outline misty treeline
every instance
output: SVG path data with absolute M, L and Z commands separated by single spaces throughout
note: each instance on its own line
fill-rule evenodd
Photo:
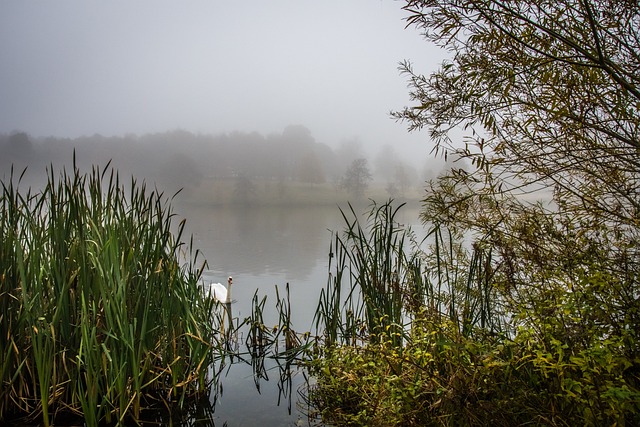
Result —
M 169 192 L 183 188 L 187 192 L 207 181 L 232 180 L 243 182 L 292 182 L 313 185 L 333 185 L 338 189 L 351 181 L 345 179 L 356 165 L 365 168 L 363 179 L 365 186 L 370 180 L 385 187 L 391 197 L 402 196 L 410 188 L 419 188 L 425 178 L 437 172 L 428 168 L 419 173 L 415 167 L 402 160 L 392 146 L 384 146 L 371 161 L 367 158 L 359 140 L 344 141 L 337 149 L 316 141 L 309 130 L 303 126 L 289 126 L 280 133 L 268 134 L 235 132 L 215 135 L 194 134 L 183 130 L 175 130 L 162 133 L 108 137 L 97 135 L 74 138 L 35 138 L 23 132 L 0 134 L 0 177 L 6 180 L 13 166 L 15 178 L 27 167 L 27 172 L 23 180 L 24 185 L 37 185 L 44 180 L 44 173 L 52 164 L 55 171 L 71 164 L 74 152 L 78 166 L 86 170 L 93 165 L 105 165 L 108 161 L 124 176 L 133 175 Z

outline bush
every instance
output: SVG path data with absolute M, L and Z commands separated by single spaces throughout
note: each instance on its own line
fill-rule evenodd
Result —
M 344 237 L 336 236 L 336 270 L 324 291 L 318 310 L 318 335 L 325 338 L 310 365 L 318 383 L 308 391 L 310 400 L 326 422 L 338 425 L 517 425 L 533 423 L 537 425 L 637 425 L 640 421 L 640 359 L 637 352 L 636 326 L 631 319 L 636 314 L 616 311 L 617 303 L 634 310 L 623 290 L 627 286 L 593 266 L 568 285 L 566 272 L 546 276 L 537 283 L 529 283 L 529 288 L 539 290 L 525 295 L 503 285 L 501 271 L 494 263 L 488 250 L 479 243 L 468 248 L 454 242 L 454 236 L 434 229 L 432 251 L 421 253 L 418 247 L 408 256 L 403 249 L 411 234 L 394 223 L 389 204 L 372 209 L 368 232 L 352 233 L 358 226 L 350 222 Z M 362 280 L 374 277 L 396 278 L 398 283 L 385 289 L 386 297 L 376 296 L 381 290 L 363 285 Z M 356 260 L 375 260 L 378 266 L 391 265 L 396 275 L 371 275 L 371 266 Z M 394 307 L 387 315 L 371 301 L 402 301 L 402 307 Z M 394 239 L 375 230 L 393 230 Z M 345 290 L 340 287 L 348 277 L 351 285 Z M 390 314 L 395 314 L 395 322 L 389 322 Z

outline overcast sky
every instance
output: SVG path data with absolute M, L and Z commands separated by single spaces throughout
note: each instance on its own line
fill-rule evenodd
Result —
M 317 141 L 335 146 L 342 140 L 358 137 L 367 148 L 389 143 L 399 148 L 414 148 L 428 156 L 427 135 L 408 135 L 405 125 L 389 119 L 389 111 L 409 104 L 406 79 L 398 73 L 398 62 L 408 58 L 424 73 L 436 68 L 444 54 L 424 41 L 414 28 L 405 29 L 403 2 L 388 0 L 265 0 L 229 1 L 172 0 L 46 1 L 4 0 L 0 2 L 0 132 L 24 131 L 34 136 L 74 137 L 98 133 L 106 136 L 160 132 L 177 129 L 212 134 L 234 131 L 280 132 L 290 123 L 307 126 Z

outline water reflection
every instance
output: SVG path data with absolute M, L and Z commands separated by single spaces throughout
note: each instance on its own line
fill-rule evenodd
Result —
M 207 425 L 254 425 L 259 418 L 261 425 L 310 425 L 309 421 L 303 421 L 303 414 L 309 413 L 299 407 L 294 391 L 304 386 L 306 378 L 300 364 L 302 352 L 307 348 L 308 334 L 299 334 L 293 328 L 288 285 L 282 295 L 277 290 L 275 303 L 267 307 L 267 297 L 255 293 L 251 303 L 252 309 L 249 316 L 241 318 L 235 314 L 236 303 L 214 303 L 212 308 L 214 327 L 218 331 L 215 362 L 209 369 L 209 376 L 212 380 L 208 402 L 199 413 L 209 417 L 199 420 Z M 275 306 L 278 320 L 274 327 L 265 325 L 265 313 Z M 244 394 L 244 402 L 238 406 L 238 393 Z M 189 425 L 195 420 L 188 420 L 179 425 Z M 266 423 L 265 418 L 273 420 Z
M 269 329 L 259 343 L 251 331 L 260 325 L 252 324 L 250 320 L 260 321 L 259 308 L 256 317 L 242 320 L 233 315 L 233 303 L 214 303 L 214 323 L 219 331 L 219 345 L 213 350 L 216 354 L 215 363 L 209 367 L 210 393 L 197 401 L 186 400 L 184 409 L 169 411 L 163 407 L 145 409 L 141 421 L 142 426 L 164 426 L 169 425 L 177 427 L 198 426 L 252 426 L 259 422 L 263 426 L 310 425 L 316 423 L 306 418 L 307 412 L 297 399 L 299 388 L 305 386 L 306 380 L 303 369 L 299 366 L 302 341 L 295 341 L 298 347 L 292 348 L 286 342 L 285 324 L 279 325 L 279 329 Z M 282 306 L 283 311 L 287 311 L 287 306 Z M 286 297 L 281 301 L 289 301 Z
M 208 261 L 210 270 L 214 272 L 232 272 L 257 276 L 270 275 L 284 275 L 285 281 L 292 282 L 305 281 L 310 278 L 319 260 L 326 261 L 332 232 L 344 230 L 345 224 L 338 206 L 313 206 L 292 207 L 275 206 L 269 207 L 215 206 L 211 207 L 182 203 L 175 206 L 179 216 L 186 219 L 185 236 L 193 235 L 195 248 L 199 248 Z M 404 206 L 399 213 L 397 219 L 407 224 L 418 225 L 418 206 Z M 358 210 L 362 222 L 366 222 L 367 206 Z
M 308 277 L 316 263 L 318 252 L 327 244 L 329 233 L 327 229 L 335 228 L 339 219 L 338 208 L 240 208 L 191 208 L 184 211 L 187 222 L 186 231 L 194 236 L 194 244 L 200 248 L 207 259 L 212 270 L 229 271 L 258 275 L 283 273 L 288 280 L 303 280 Z
M 317 420 L 308 418 L 309 409 L 299 394 L 306 386 L 305 372 L 298 365 L 295 353 L 287 353 L 289 349 L 305 342 L 321 289 L 326 285 L 331 231 L 343 230 L 345 225 L 338 207 L 315 208 L 211 208 L 184 205 L 175 207 L 178 214 L 187 219 L 186 236 L 193 234 L 195 247 L 200 248 L 208 261 L 209 268 L 203 276 L 206 282 L 222 282 L 230 275 L 234 276 L 233 304 L 217 306 L 221 333 L 221 351 L 210 376 L 214 379 L 208 400 L 192 411 L 193 417 L 171 421 L 173 426 L 253 426 L 258 423 L 263 427 L 317 425 Z M 397 219 L 410 224 L 418 224 L 418 209 L 404 207 Z M 290 336 L 281 327 L 283 321 L 279 313 L 288 311 Z M 291 285 L 285 301 L 285 283 Z M 259 323 L 265 328 L 252 328 Z
M 140 425 L 144 427 L 159 426 L 189 427 L 193 426 L 204 427 L 213 427 L 226 425 L 223 423 L 215 423 L 214 404 L 209 398 L 209 396 L 203 396 L 199 401 L 189 403 L 182 411 L 168 411 L 165 407 L 161 406 L 154 408 L 148 408 L 142 411 L 140 421 Z

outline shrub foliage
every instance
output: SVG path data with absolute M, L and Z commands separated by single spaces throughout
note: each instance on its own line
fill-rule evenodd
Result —
M 390 203 L 372 207 L 369 225 L 362 230 L 357 219 L 348 221 L 348 228 L 336 237 L 331 252 L 336 259 L 316 313 L 320 344 L 310 366 L 318 381 L 309 391 L 309 399 L 325 421 L 339 425 L 523 425 L 636 425 L 640 420 L 640 363 L 636 335 L 635 310 L 621 301 L 627 294 L 619 279 L 604 274 L 598 266 L 574 276 L 569 283 L 565 271 L 539 278 L 532 274 L 528 286 L 515 290 L 507 280 L 510 270 L 484 246 L 458 242 L 452 233 L 445 233 L 442 228 L 433 228 L 428 245 L 412 246 L 413 233 L 395 222 L 396 209 Z

